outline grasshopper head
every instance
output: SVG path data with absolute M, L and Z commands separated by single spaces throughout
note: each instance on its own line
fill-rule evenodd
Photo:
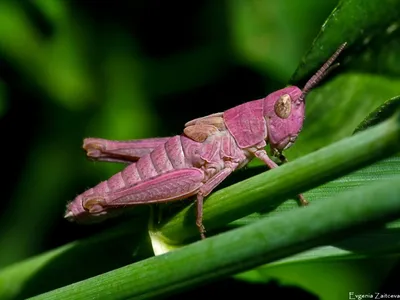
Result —
M 335 65 L 331 67 L 331 65 L 346 45 L 344 42 L 320 69 L 311 77 L 302 90 L 294 86 L 290 86 L 275 92 L 267 96 L 264 101 L 264 112 L 266 121 L 267 133 L 267 138 L 271 148 L 279 151 L 280 152 L 290 147 L 295 141 L 302 128 L 304 118 L 305 106 L 305 98 L 309 91 L 316 86 Z
M 271 148 L 281 151 L 290 147 L 295 141 L 302 127 L 304 116 L 305 103 L 302 96 L 303 92 L 298 87 L 290 86 L 272 93 L 265 98 L 264 103 L 264 108 L 267 130 L 267 136 Z

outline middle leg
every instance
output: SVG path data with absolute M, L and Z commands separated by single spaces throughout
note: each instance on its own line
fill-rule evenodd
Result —
M 200 188 L 197 194 L 197 209 L 196 224 L 199 230 L 201 238 L 205 240 L 205 234 L 206 230 L 203 224 L 203 207 L 204 197 L 211 193 L 214 188 L 216 187 L 224 180 L 235 170 L 236 166 L 228 166 L 223 169 L 210 179 L 203 184 Z

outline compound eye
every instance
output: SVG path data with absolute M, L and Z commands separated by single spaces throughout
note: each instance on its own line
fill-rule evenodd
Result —
M 284 94 L 277 100 L 274 106 L 274 109 L 277 116 L 283 119 L 285 119 L 289 117 L 291 113 L 292 105 L 291 97 L 287 94 Z

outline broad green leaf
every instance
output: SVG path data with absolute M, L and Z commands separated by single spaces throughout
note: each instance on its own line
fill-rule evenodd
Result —
M 345 42 L 348 43 L 349 52 L 357 54 L 361 49 L 371 47 L 375 38 L 379 38 L 384 32 L 391 34 L 398 28 L 397 22 L 400 15 L 400 2 L 396 0 L 371 0 L 367 1 L 359 0 L 342 0 L 334 10 L 322 26 L 321 31 L 314 41 L 312 46 L 293 76 L 291 81 L 296 82 L 304 79 L 312 75 L 313 70 L 317 69 L 326 59 L 327 53 L 333 53 L 338 46 Z
M 382 76 L 377 68 L 369 67 L 370 73 L 360 73 L 367 69 L 359 67 L 364 65 L 357 57 L 361 56 L 365 60 L 371 61 L 370 65 L 376 66 L 388 64 L 388 58 L 382 51 L 387 48 L 387 44 L 380 41 L 381 31 L 389 30 L 389 34 L 385 33 L 385 39 L 391 42 L 391 49 L 397 49 L 397 34 L 391 34 L 397 30 L 395 25 L 399 15 L 399 2 L 390 0 L 382 1 L 373 0 L 366 2 L 358 0 L 341 1 L 326 21 L 311 48 L 296 71 L 292 78 L 292 82 L 304 82 L 321 66 L 340 44 L 348 41 L 348 46 L 338 59 L 343 64 L 333 71 L 331 75 L 338 74 L 333 79 L 321 84 L 322 86 L 312 91 L 306 100 L 306 117 L 303 130 L 294 146 L 285 153 L 288 158 L 292 159 L 313 151 L 352 134 L 356 126 L 372 111 L 381 105 L 388 99 L 400 95 L 400 79 Z M 371 56 L 371 51 L 381 51 L 382 55 Z M 350 26 L 356 22 L 357 26 Z M 395 57 L 391 62 L 395 62 Z
M 336 4 L 338 0 L 320 1 L 316 0 L 306 1 L 298 1 L 286 0 L 280 1 L 270 0 L 256 1 L 258 0 L 236 1 L 237 0 L 228 2 L 232 32 L 232 42 L 236 51 L 236 56 L 243 62 L 264 73 L 271 74 L 282 82 L 286 82 L 291 75 L 298 64 L 304 50 L 305 51 L 325 19 Z M 313 16 L 309 19 L 307 16 Z
M 400 105 L 400 96 L 397 96 L 385 102 L 379 107 L 368 115 L 362 123 L 358 125 L 354 132 L 356 133 L 356 132 L 364 130 L 369 127 L 377 124 L 388 118 L 393 115 Z

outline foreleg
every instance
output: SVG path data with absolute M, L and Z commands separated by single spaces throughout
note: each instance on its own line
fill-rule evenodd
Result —
M 260 149 L 254 152 L 254 155 L 265 163 L 268 167 L 272 169 L 278 167 L 278 166 L 268 155 L 264 149 Z M 302 194 L 299 194 L 298 196 L 300 204 L 303 206 L 305 206 L 309 204 L 309 203 L 304 197 Z M 280 153 L 280 157 L 279 158 L 284 162 L 288 162 L 288 161 L 284 155 Z
M 157 147 L 165 143 L 170 137 L 164 137 L 162 138 L 155 138 L 121 141 L 109 140 L 98 138 L 85 138 L 83 144 L 83 149 L 87 152 L 87 157 L 93 160 L 100 161 L 128 163 L 136 162 L 141 157 L 153 151 Z

